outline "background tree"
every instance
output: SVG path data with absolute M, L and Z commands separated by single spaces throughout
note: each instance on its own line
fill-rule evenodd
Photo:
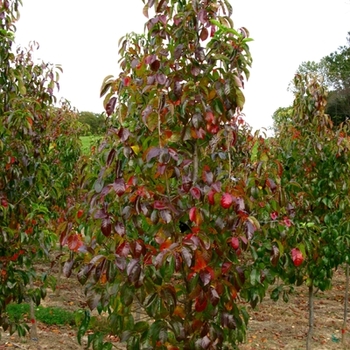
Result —
M 307 348 L 311 349 L 311 344 L 313 324 L 313 299 L 314 287 L 323 290 L 331 288 L 333 269 L 348 260 L 349 221 L 349 181 L 348 177 L 349 167 L 349 143 L 346 137 L 348 125 L 335 127 L 326 112 L 326 88 L 319 75 L 315 74 L 301 75 L 297 74 L 294 80 L 295 99 L 290 117 L 280 124 L 277 143 L 278 147 L 275 151 L 284 167 L 282 185 L 290 203 L 290 207 L 293 212 L 293 224 L 292 229 L 284 233 L 283 239 L 292 250 L 290 258 L 294 262 L 289 267 L 285 264 L 279 274 L 286 283 L 300 284 L 305 281 L 309 289 L 309 331 L 307 341 Z
M 309 61 L 301 63 L 297 69 L 296 74 L 308 75 L 309 74 L 316 75 L 326 85 L 328 90 L 326 112 L 331 118 L 332 122 L 336 125 L 338 125 L 350 118 L 350 37 L 347 37 L 347 45 L 342 46 L 336 51 L 322 58 L 319 62 Z M 284 111 L 291 110 L 291 106 L 287 107 L 282 107 L 276 110 L 272 116 L 275 131 L 278 130 L 281 120 L 286 116 Z M 294 84 L 292 81 L 289 85 L 288 89 L 294 93 Z
M 21 2 L 15 0 L 0 2 L 1 19 L 0 44 L 0 87 L 0 226 L 0 324 L 5 331 L 9 329 L 11 333 L 17 329 L 22 336 L 28 326 L 18 325 L 8 320 L 6 313 L 6 305 L 11 302 L 21 302 L 28 297 L 37 305 L 45 295 L 45 285 L 51 279 L 46 275 L 40 276 L 45 283 L 33 284 L 38 276 L 35 264 L 40 258 L 47 258 L 51 248 L 57 239 L 51 220 L 59 216 L 59 208 L 67 209 L 73 190 L 72 182 L 76 162 L 80 154 L 79 130 L 77 122 L 77 114 L 65 103 L 59 108 L 53 107 L 55 100 L 54 90 L 58 85 L 58 75 L 60 68 L 49 64 L 33 62 L 32 53 L 36 46 L 34 42 L 28 49 L 19 48 L 14 52 L 15 24 Z
M 83 111 L 79 113 L 79 121 L 83 124 L 88 126 L 87 130 L 83 133 L 95 135 L 99 135 L 105 132 L 106 128 L 105 121 L 105 117 L 102 113 L 102 115 L 95 113 L 84 111 Z

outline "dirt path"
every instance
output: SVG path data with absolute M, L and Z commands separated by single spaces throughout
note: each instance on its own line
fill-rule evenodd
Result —
M 297 287 L 287 304 L 282 301 L 274 302 L 267 297 L 255 310 L 248 309 L 251 316 L 246 343 L 240 346 L 240 350 L 275 350 L 280 349 L 297 350 L 305 349 L 308 320 L 307 286 Z M 343 311 L 343 304 L 345 285 L 345 277 L 342 269 L 335 273 L 334 286 L 331 291 L 317 293 L 315 299 L 315 325 L 313 341 L 313 350 L 344 349 L 340 343 Z M 0 340 L 0 350 L 9 348 L 16 349 L 25 349 L 76 350 L 83 349 L 87 342 L 87 338 L 83 338 L 83 346 L 79 346 L 76 339 L 76 331 L 70 326 L 48 326 L 38 322 L 38 328 L 39 342 L 33 342 L 29 338 L 19 339 L 16 335 L 10 336 L 4 331 Z M 58 306 L 72 311 L 86 307 L 83 290 L 75 278 L 67 279 L 63 278 L 57 293 L 50 291 L 41 305 L 46 306 Z M 114 343 L 116 349 L 126 349 L 118 343 Z M 350 349 L 350 333 L 348 339 L 346 349 Z M 347 332 L 350 332 L 350 320 L 347 326 Z

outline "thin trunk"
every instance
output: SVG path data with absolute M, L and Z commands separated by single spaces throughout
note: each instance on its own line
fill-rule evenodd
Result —
M 38 341 L 37 324 L 35 314 L 35 308 L 34 301 L 31 297 L 30 300 L 30 317 L 31 323 L 30 336 L 31 340 Z M 30 289 L 33 290 L 33 278 L 34 277 L 30 276 Z
M 63 252 L 63 248 L 61 244 L 60 243 L 59 254 L 59 258 L 60 256 L 58 263 L 58 269 L 59 269 L 57 278 L 55 294 L 58 296 L 60 295 L 60 286 L 63 270 L 63 266 L 61 262 L 61 257 Z
M 346 282 L 344 300 L 344 307 L 343 324 L 341 332 L 342 336 L 342 344 L 345 350 L 346 344 L 346 339 L 345 332 L 346 334 L 347 315 L 348 306 L 349 288 L 349 266 L 350 265 L 346 264 Z
M 311 350 L 312 349 L 311 342 L 312 344 L 312 339 L 314 323 L 314 310 L 313 291 L 313 285 L 312 283 L 310 287 L 309 285 L 309 327 L 307 335 L 307 339 L 306 348 L 307 350 Z

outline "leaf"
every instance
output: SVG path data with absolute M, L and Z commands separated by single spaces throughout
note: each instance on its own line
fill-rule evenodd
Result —
M 149 14 L 148 13 L 149 7 L 147 3 L 143 8 L 143 13 L 145 17 L 149 18 Z
M 200 33 L 200 38 L 203 42 L 204 41 L 208 38 L 209 34 L 208 30 L 204 27 L 203 27 Z
M 86 265 L 78 272 L 77 277 L 78 281 L 83 285 L 85 284 L 89 277 L 91 273 L 95 266 L 93 266 L 95 265 L 90 263 Z
M 184 260 L 188 267 L 190 267 L 192 264 L 192 256 L 193 256 L 189 249 L 185 247 L 182 247 L 181 250 L 181 254 Z
M 278 246 L 273 245 L 271 250 L 270 259 L 271 263 L 273 266 L 277 266 L 278 261 L 280 256 L 280 252 L 278 248 L 276 247 Z
M 160 216 L 164 222 L 168 224 L 169 223 L 173 220 L 172 219 L 171 212 L 168 210 L 161 210 L 160 212 Z
M 146 151 L 146 158 L 147 162 L 148 162 L 154 158 L 159 156 L 161 151 L 161 149 L 157 147 L 152 147 L 147 150 Z
M 73 264 L 74 264 L 74 259 L 71 259 L 69 260 L 64 263 L 62 271 L 64 276 L 68 278 L 71 276 Z
M 82 337 L 86 332 L 88 329 L 90 321 L 90 312 L 87 310 L 85 310 L 84 313 L 84 317 L 78 329 L 77 336 L 77 338 L 79 345 L 82 345 L 81 341 Z
M 109 116 L 113 113 L 116 105 L 117 99 L 116 97 L 112 97 L 108 102 L 105 107 L 106 113 Z
M 113 184 L 113 188 L 118 196 L 122 196 L 125 192 L 126 188 L 126 186 L 125 182 L 123 178 L 117 178 L 114 182 Z
M 103 81 L 101 87 L 100 93 L 100 97 L 103 97 L 106 93 L 112 84 L 113 82 L 113 75 L 108 75 Z
M 197 199 L 198 201 L 201 197 L 201 192 L 199 188 L 197 187 L 192 187 L 190 191 L 191 194 L 193 198 Z
M 127 266 L 127 270 L 126 270 L 128 278 L 129 281 L 134 284 L 137 282 L 138 282 L 141 272 L 141 267 L 140 263 L 138 259 L 132 259 Z
M 111 234 L 112 226 L 110 217 L 109 216 L 103 219 L 102 220 L 101 226 L 101 230 L 104 236 L 109 237 Z
M 115 149 L 113 148 L 109 151 L 107 159 L 107 166 L 111 165 L 115 157 L 116 153 Z

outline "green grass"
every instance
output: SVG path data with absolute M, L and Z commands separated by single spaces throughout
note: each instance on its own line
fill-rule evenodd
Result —
M 80 139 L 82 143 L 82 150 L 83 154 L 88 155 L 90 154 L 91 146 L 96 145 L 97 145 L 98 140 L 102 137 L 101 136 L 91 135 L 89 136 L 81 136 Z
M 35 308 L 35 315 L 37 320 L 48 325 L 75 325 L 75 313 L 61 308 L 55 307 L 46 307 L 40 306 Z M 6 309 L 7 312 L 11 321 L 24 321 L 28 319 L 30 310 L 30 305 L 25 303 L 20 304 L 9 304 Z
M 37 321 L 49 325 L 58 325 L 56 326 L 69 325 L 75 327 L 79 327 L 84 313 L 81 309 L 74 312 L 58 307 L 44 307 L 40 305 L 35 308 L 35 314 Z M 10 320 L 13 322 L 20 323 L 25 322 L 29 323 L 30 305 L 26 303 L 20 304 L 11 304 L 7 305 L 6 310 Z M 103 334 L 114 334 L 114 331 L 112 330 L 107 318 L 104 317 L 100 316 L 92 316 L 88 327 Z

